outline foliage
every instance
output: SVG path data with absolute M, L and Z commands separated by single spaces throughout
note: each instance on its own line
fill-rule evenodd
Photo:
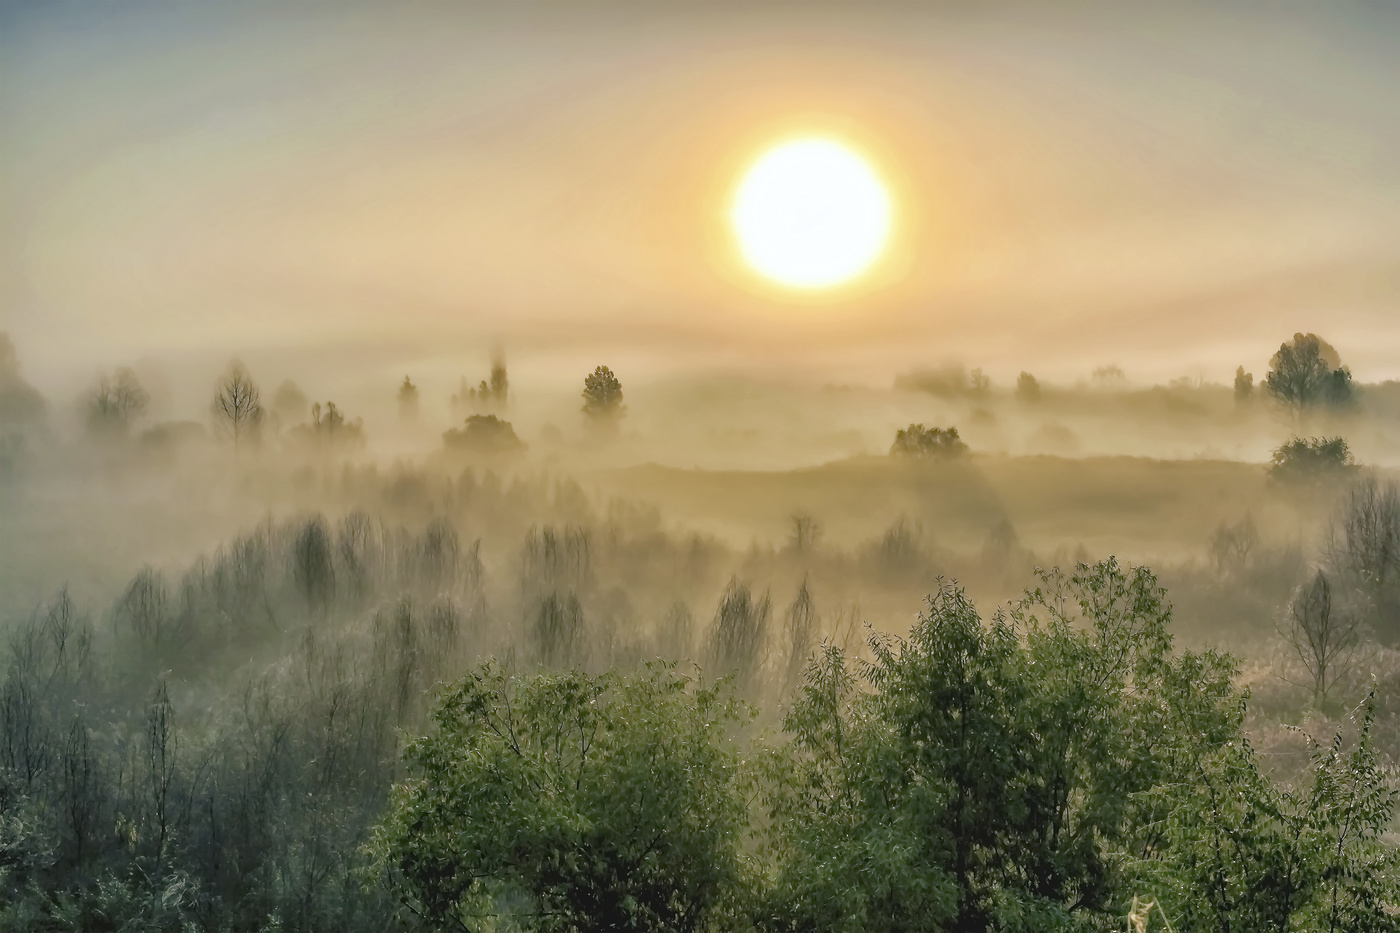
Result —
M 911 424 L 908 428 L 899 430 L 890 451 L 892 456 L 901 456 L 913 458 L 935 458 L 958 457 L 967 453 L 968 447 L 960 438 L 957 427 L 941 428 L 926 428 L 921 424 Z
M 1271 360 L 1271 368 L 1263 383 L 1270 395 L 1287 405 L 1297 414 L 1320 404 L 1336 407 L 1344 406 L 1352 400 L 1353 386 L 1350 370 L 1342 366 L 1336 350 L 1324 340 L 1314 334 L 1297 333 L 1290 342 L 1282 344 Z
M 1018 604 L 985 624 L 961 590 L 945 585 L 905 639 L 871 637 L 872 662 L 856 667 L 833 645 L 814 661 L 785 725 L 793 737 L 769 796 L 774 883 L 756 909 L 759 926 L 777 930 L 1017 929 L 1058 930 L 1118 928 L 1142 891 L 1160 894 L 1159 908 L 1181 930 L 1259 930 L 1279 916 L 1344 918 L 1336 929 L 1371 929 L 1394 886 L 1393 853 L 1378 842 L 1393 804 L 1367 737 L 1349 759 L 1336 744 L 1319 766 L 1317 785 L 1295 815 L 1311 821 L 1307 845 L 1281 821 L 1289 792 L 1270 784 L 1243 738 L 1243 699 L 1232 687 L 1233 663 L 1214 653 L 1173 652 L 1167 629 L 1170 609 L 1152 574 L 1107 561 L 1066 577 L 1052 572 Z
M 482 454 L 506 454 L 523 450 L 525 446 L 516 434 L 511 423 L 500 419 L 495 415 L 472 415 L 467 418 L 463 428 L 449 430 L 443 434 L 444 445 L 449 449 Z
M 1300 483 L 1344 475 L 1354 470 L 1354 461 L 1348 444 L 1342 437 L 1320 438 L 1305 438 L 1295 437 L 1274 451 L 1270 473 L 1274 478 L 1286 482 Z
M 989 928 L 1062 929 L 1124 915 L 1122 856 L 1142 830 L 1135 796 L 1175 777 L 1202 736 L 1219 741 L 1229 736 L 1229 719 L 1221 705 L 1230 695 L 1230 666 L 1214 655 L 1171 657 L 1164 594 L 1146 571 L 1125 572 L 1111 561 L 1064 578 L 1053 574 L 1014 609 L 985 625 L 961 589 L 941 587 L 906 640 L 872 637 L 873 661 L 857 673 L 833 647 L 809 671 L 807 688 L 788 718 L 798 774 L 777 797 L 774 824 L 788 827 L 777 884 L 763 910 L 774 928 L 893 929 Z
M 491 662 L 472 671 L 440 698 L 429 734 L 413 741 L 405 752 L 410 778 L 394 787 L 392 802 L 369 847 L 376 865 L 408 908 L 437 929 L 475 928 L 481 920 L 541 931 L 701 930 L 726 911 L 744 870 L 740 850 L 745 811 L 739 785 L 739 762 L 725 741 L 725 729 L 742 715 L 720 688 L 699 686 L 664 666 L 629 676 L 589 676 L 578 672 L 518 676 Z
M 1243 737 L 1208 748 L 1180 782 L 1159 786 L 1148 796 L 1160 817 L 1151 854 L 1133 866 L 1140 883 L 1154 889 L 1168 906 L 1177 930 L 1297 930 L 1357 933 L 1395 930 L 1397 921 L 1391 912 L 1397 896 L 1397 848 L 1381 840 L 1395 814 L 1396 796 L 1374 746 L 1374 696 L 1364 704 L 1357 743 L 1347 751 L 1340 733 L 1328 746 L 1312 746 L 1312 782 L 1297 788 L 1274 782 L 1261 772 L 1256 754 Z
M 583 412 L 596 422 L 614 422 L 624 414 L 622 384 L 607 366 L 600 366 L 585 378 L 582 396 L 584 400 Z

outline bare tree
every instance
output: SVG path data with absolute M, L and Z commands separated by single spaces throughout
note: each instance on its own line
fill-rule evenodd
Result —
M 787 610 L 784 627 L 785 649 L 784 693 L 790 693 L 800 680 L 813 646 L 818 624 L 818 618 L 807 580 L 804 576 L 796 597 Z
M 821 525 L 811 514 L 804 511 L 800 511 L 793 514 L 790 518 L 790 545 L 793 551 L 798 554 L 804 554 L 813 550 L 823 533 L 823 529 Z
M 1328 561 L 1336 573 L 1356 587 L 1362 595 L 1380 633 L 1388 641 L 1400 636 L 1400 487 L 1393 483 L 1381 483 L 1373 476 L 1367 476 L 1352 486 L 1332 522 L 1327 547 Z
M 1237 572 L 1245 567 L 1258 541 L 1257 527 L 1251 515 L 1247 515 L 1238 522 L 1233 524 L 1221 523 L 1212 534 L 1209 546 L 1209 553 L 1218 573 L 1223 576 L 1233 572 Z
M 1303 586 L 1296 595 L 1282 631 L 1283 637 L 1309 676 L 1314 703 L 1321 704 L 1339 679 L 1349 674 L 1358 659 L 1362 644 L 1361 629 L 1355 616 L 1338 610 L 1334 605 L 1331 583 L 1323 571 L 1319 570 L 1311 582 Z
M 146 409 L 150 396 L 140 384 L 132 370 L 122 367 L 111 377 L 103 376 L 88 398 L 86 415 L 89 430 L 96 434 L 126 435 L 132 422 Z
M 251 379 L 246 369 L 240 362 L 234 361 L 217 386 L 212 408 L 215 418 L 231 431 L 236 452 L 243 436 L 253 431 L 262 420 L 263 412 L 258 389 Z

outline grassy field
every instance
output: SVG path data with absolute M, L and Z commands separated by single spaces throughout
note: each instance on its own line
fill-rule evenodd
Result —
M 1262 465 L 1218 460 L 1162 460 L 1126 457 L 1072 459 L 1046 456 L 975 456 L 963 460 L 912 463 L 884 457 L 854 458 L 807 469 L 769 472 L 684 470 L 652 465 L 595 473 L 588 480 L 605 494 L 653 502 L 666 520 L 701 529 L 741 544 L 754 538 L 779 543 L 787 536 L 792 514 L 804 511 L 817 518 L 831 538 L 845 542 L 873 537 L 902 514 L 918 521 L 941 544 L 956 547 L 980 544 L 1001 522 L 1009 521 L 1024 545 L 1045 552 L 1082 545 L 1093 554 L 1116 554 L 1138 560 L 1198 553 L 1219 523 L 1252 515 L 1266 538 L 1297 540 L 1311 535 L 1331 502 L 1328 492 L 1279 488 Z

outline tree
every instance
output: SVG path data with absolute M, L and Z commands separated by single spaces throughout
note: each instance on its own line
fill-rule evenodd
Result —
M 307 408 L 309 400 L 303 391 L 292 380 L 288 379 L 282 382 L 274 393 L 272 406 L 277 415 L 285 421 L 290 421 L 303 415 Z
M 493 358 L 489 380 L 483 380 L 474 388 L 470 387 L 464 376 L 461 382 L 459 392 L 452 396 L 451 402 L 454 412 L 496 408 L 504 408 L 508 402 L 509 382 L 507 371 L 503 356 L 498 352 Z
M 1017 400 L 1024 402 L 1032 402 L 1039 401 L 1041 397 L 1041 387 L 1037 379 L 1031 373 L 1022 371 L 1018 377 L 1015 392 Z
M 319 403 L 314 403 L 311 408 L 311 422 L 296 429 L 299 435 L 315 447 L 327 450 L 358 448 L 365 443 L 365 437 L 362 418 L 348 420 L 334 402 L 328 401 L 324 407 Z
M 1282 344 L 1271 360 L 1271 368 L 1264 381 L 1264 386 L 1271 395 L 1290 407 L 1296 417 L 1300 417 L 1306 410 L 1320 404 L 1343 406 L 1352 399 L 1352 378 L 1349 370 L 1341 366 L 1338 354 L 1332 346 L 1314 334 L 1299 333 L 1289 342 Z
M 417 420 L 419 408 L 419 395 L 418 388 L 412 383 L 410 378 L 406 375 L 397 392 L 397 397 L 400 419 L 406 422 L 413 422 Z
M 1294 791 L 1270 781 L 1245 737 L 1243 696 L 1233 684 L 1238 667 L 1222 654 L 1174 650 L 1168 628 L 1172 608 L 1152 573 L 1109 561 L 1064 574 L 1051 572 L 1015 606 L 985 622 L 957 587 L 941 586 L 906 638 L 872 636 L 869 663 L 852 663 L 841 648 L 828 645 L 812 663 L 784 722 L 792 743 L 772 764 L 767 825 L 774 880 L 755 909 L 756 925 L 770 931 L 1022 930 L 1047 931 L 1118 929 L 1143 892 L 1182 930 L 1393 930 L 1385 911 L 1396 893 L 1396 855 L 1382 841 L 1396 803 L 1372 744 L 1369 712 L 1354 753 L 1343 754 L 1340 739 L 1316 758 L 1314 786 Z
M 103 376 L 90 395 L 87 405 L 87 426 L 95 435 L 126 436 L 132 423 L 146 408 L 149 402 L 149 395 L 140 384 L 133 371 L 127 368 L 119 368 L 112 377 Z
M 582 396 L 584 400 L 583 412 L 596 424 L 607 425 L 615 425 L 625 412 L 623 401 L 623 391 L 621 383 L 607 366 L 600 366 L 585 378 Z
M 1361 630 L 1355 617 L 1334 607 L 1331 584 L 1324 572 L 1319 569 L 1312 581 L 1300 588 L 1292 603 L 1282 635 L 1310 678 L 1313 702 L 1319 705 L 1325 702 L 1337 680 L 1348 675 L 1357 660 L 1362 644 Z
M 1258 542 L 1258 530 L 1252 516 L 1247 514 L 1238 522 L 1233 524 L 1221 523 L 1212 534 L 1209 543 L 1209 553 L 1218 573 L 1223 576 L 1241 571 L 1248 563 L 1250 556 Z
M 398 898 L 434 929 L 521 929 L 563 933 L 624 930 L 689 931 L 708 929 L 732 910 L 743 872 L 740 844 L 746 817 L 736 758 L 726 739 L 726 728 L 743 718 L 740 709 L 721 689 L 701 687 L 663 665 L 629 676 L 568 673 L 519 676 L 489 661 L 444 693 L 432 716 L 432 732 L 411 742 L 403 755 L 410 776 L 395 787 L 387 814 L 375 830 L 368 851 Z
M 1239 366 L 1234 377 L 1233 388 L 1236 405 L 1244 405 L 1252 399 L 1254 390 L 1254 378 L 1252 374 L 1245 371 L 1244 366 Z
M 991 381 L 981 368 L 974 368 L 969 375 L 968 386 L 968 394 L 974 397 L 981 398 L 985 397 L 991 392 Z
M 1277 480 L 1297 483 L 1314 481 L 1346 475 L 1355 469 L 1354 461 L 1348 444 L 1342 437 L 1322 438 L 1303 438 L 1295 437 L 1273 452 L 1270 474 Z
M 238 361 L 234 361 L 216 387 L 212 408 L 216 420 L 231 432 L 236 452 L 242 439 L 257 429 L 262 420 L 263 414 L 259 390 L 251 379 L 245 367 Z
M 966 443 L 961 440 L 957 428 L 926 428 L 921 424 L 911 424 L 908 428 L 899 430 L 890 451 L 890 455 L 921 459 L 930 458 L 947 458 L 964 456 L 968 450 Z
M 497 455 L 515 453 L 523 450 L 526 446 L 517 436 L 511 423 L 500 419 L 495 415 L 472 415 L 467 418 L 463 428 L 449 430 L 443 434 L 444 445 L 447 449 L 486 455 Z
M 709 668 L 722 675 L 733 675 L 740 690 L 753 688 L 755 679 L 767 660 L 768 630 L 771 611 L 771 597 L 766 591 L 761 598 L 754 597 L 748 584 L 732 577 L 719 601 L 707 639 L 706 660 Z
M 1330 524 L 1326 551 L 1331 568 L 1361 600 L 1354 610 L 1368 615 L 1384 642 L 1393 643 L 1400 639 L 1400 486 L 1392 482 L 1382 483 L 1374 476 L 1367 476 L 1350 488 Z
M 816 545 L 821 538 L 824 531 L 820 522 L 809 513 L 802 511 L 798 511 L 789 518 L 789 540 L 792 551 L 797 554 L 804 554 L 810 552 Z

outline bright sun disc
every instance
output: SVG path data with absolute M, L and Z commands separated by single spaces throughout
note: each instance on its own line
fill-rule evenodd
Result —
M 850 149 L 827 139 L 804 139 L 782 144 L 763 155 L 748 171 L 737 189 L 730 217 L 743 257 L 757 272 L 781 284 L 798 289 L 820 289 L 848 282 L 867 270 L 883 252 L 889 235 L 891 207 L 887 190 L 870 165 Z

